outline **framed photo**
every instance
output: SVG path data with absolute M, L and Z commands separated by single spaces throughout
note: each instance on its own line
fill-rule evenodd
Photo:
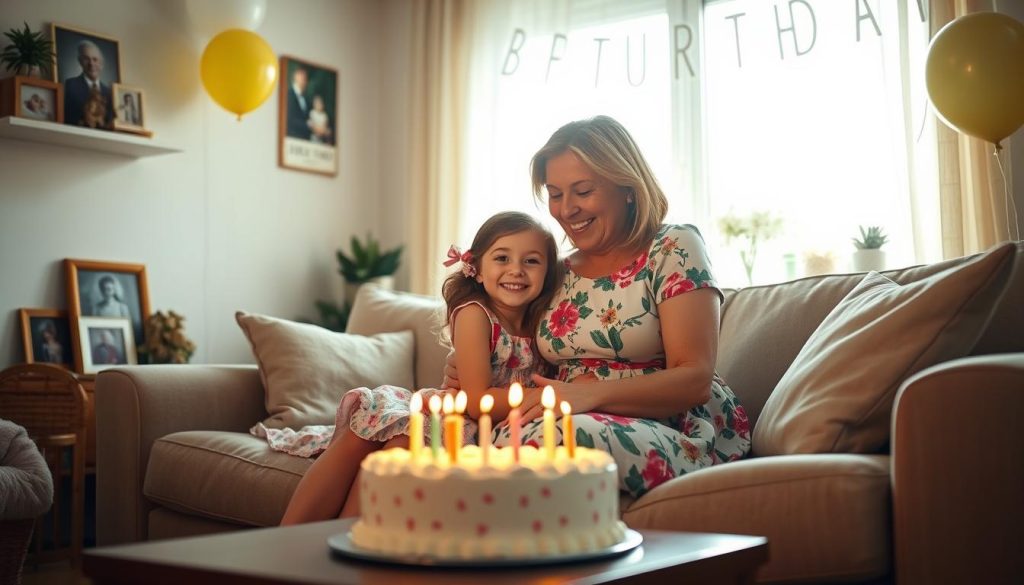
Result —
M 86 317 L 123 318 L 128 320 L 132 334 L 132 349 L 134 353 L 135 343 L 144 343 L 144 321 L 150 312 L 145 266 L 140 264 L 117 263 L 101 261 L 65 259 L 69 313 L 73 344 L 79 348 L 85 340 L 77 337 L 82 330 L 79 321 Z M 133 352 L 131 359 L 138 360 Z
M 147 134 L 144 124 L 144 116 L 143 89 L 118 83 L 114 83 L 112 91 L 115 114 L 113 123 L 115 130 Z
M 136 349 L 131 322 L 125 318 L 91 317 L 80 317 L 78 321 L 78 337 L 80 341 L 76 348 L 76 353 L 82 365 L 82 374 L 95 374 L 102 370 L 118 365 L 137 365 Z
M 53 70 L 53 81 L 63 83 L 63 124 L 101 129 L 112 129 L 114 109 L 112 90 L 113 84 L 121 82 L 121 68 L 119 46 L 117 39 L 96 33 L 59 24 L 52 23 L 51 32 L 55 54 L 55 66 Z
M 19 312 L 25 359 L 25 363 L 48 363 L 62 366 L 69 369 L 74 369 L 74 351 L 67 311 L 54 309 L 20 308 Z
M 30 77 L 18 76 L 13 79 L 14 87 L 14 105 L 13 112 L 15 116 L 37 120 L 61 123 L 63 119 L 63 89 L 61 85 L 52 81 Z
M 335 69 L 292 57 L 282 56 L 280 60 L 279 117 L 279 166 L 286 168 L 335 176 L 338 170 L 337 142 L 337 111 L 338 75 Z

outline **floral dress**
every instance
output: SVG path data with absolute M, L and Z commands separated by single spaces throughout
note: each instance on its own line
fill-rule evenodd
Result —
M 347 428 L 360 437 L 369 441 L 385 442 L 396 436 L 408 434 L 410 402 L 413 390 L 391 385 L 383 385 L 372 389 L 364 387 L 349 390 L 343 396 L 336 412 L 335 425 L 308 426 L 298 430 L 268 428 L 259 423 L 250 431 L 254 434 L 266 437 L 270 446 L 277 450 L 304 457 L 314 456 L 327 449 L 337 428 Z M 536 366 L 544 365 L 543 360 L 536 359 L 533 338 L 511 335 L 502 327 L 493 313 L 478 301 L 469 301 L 456 308 L 452 315 L 452 325 L 462 309 L 471 304 L 479 305 L 487 313 L 491 329 L 490 343 L 491 387 L 503 387 L 514 381 L 527 382 Z M 476 443 L 478 429 L 475 422 L 467 417 L 465 421 L 463 443 Z M 431 396 L 445 393 L 442 389 L 426 388 L 420 390 L 425 405 Z M 424 420 L 425 443 L 429 445 L 430 429 L 430 416 Z
M 537 340 L 539 353 L 548 361 L 558 365 L 558 379 L 568 381 L 591 372 L 600 380 L 642 376 L 665 369 L 665 353 L 661 338 L 658 307 L 664 300 L 701 288 L 717 288 L 710 271 L 710 264 L 701 236 L 694 226 L 662 225 L 650 248 L 613 275 L 593 279 L 580 276 L 570 269 L 541 322 Z M 620 488 L 636 498 L 667 480 L 718 463 L 740 459 L 750 451 L 749 421 L 733 392 L 716 374 L 711 383 L 711 399 L 706 403 L 664 421 L 597 413 L 573 414 L 577 445 L 607 450 L 618 463 Z M 523 425 L 523 442 L 537 445 L 541 439 L 541 419 Z M 505 429 L 495 444 L 508 444 L 508 435 Z

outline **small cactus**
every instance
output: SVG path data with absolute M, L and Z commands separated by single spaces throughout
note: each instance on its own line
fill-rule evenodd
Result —
M 852 238 L 853 242 L 857 249 L 880 249 L 888 240 L 888 236 L 883 233 L 881 227 L 875 226 L 871 226 L 866 228 L 863 226 L 859 226 L 861 238 Z

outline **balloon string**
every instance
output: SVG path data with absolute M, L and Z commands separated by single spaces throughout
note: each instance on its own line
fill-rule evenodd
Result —
M 993 153 L 1001 176 L 1004 188 L 1004 202 L 1006 219 L 1007 237 L 1012 240 L 1020 240 L 1020 229 L 1015 200 L 1011 205 L 1011 197 L 1009 190 L 1005 173 L 999 155 L 1001 148 L 997 142 Z M 1011 207 L 1013 211 L 1013 221 L 1016 232 L 1011 232 L 1010 227 L 1010 211 Z

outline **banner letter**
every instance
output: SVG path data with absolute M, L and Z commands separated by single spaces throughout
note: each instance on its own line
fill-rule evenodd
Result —
M 680 54 L 684 61 L 691 77 L 696 77 L 693 67 L 686 52 L 691 46 L 693 38 L 692 30 L 689 25 L 681 24 L 674 27 L 674 37 L 673 41 L 675 45 L 675 79 L 679 79 L 679 66 Z M 686 34 L 686 43 L 680 48 L 679 33 L 682 29 Z
M 563 43 L 563 50 L 567 42 L 567 37 L 560 33 L 555 33 L 553 37 L 545 79 L 546 84 L 547 83 L 553 63 L 562 59 L 561 55 L 556 56 L 556 50 L 560 39 Z
M 633 83 L 631 71 L 631 63 L 632 61 L 630 57 L 631 49 L 631 39 L 627 36 L 626 56 L 627 64 L 627 79 L 630 84 L 635 87 L 643 84 L 646 74 L 646 34 L 642 34 L 642 49 L 641 60 L 642 68 L 639 82 Z
M 857 41 L 861 42 L 861 22 L 864 20 L 870 20 L 876 32 L 876 36 L 881 36 L 881 32 L 876 20 L 870 7 L 865 0 L 855 0 L 856 10 L 856 23 Z M 861 9 L 861 3 L 864 2 L 864 7 L 866 10 L 866 14 L 862 14 Z
M 514 32 L 510 46 L 502 70 L 502 75 L 513 75 L 520 65 L 519 52 L 525 42 L 526 37 L 525 32 L 521 29 L 517 28 Z M 514 64 L 511 63 L 514 57 Z M 511 70 L 508 68 L 512 65 Z
M 732 15 L 727 16 L 726 19 L 733 19 L 735 43 L 736 47 L 737 64 L 739 68 L 742 68 L 741 50 L 740 47 L 738 27 L 738 18 L 745 15 L 745 13 L 737 13 Z
M 596 36 L 593 40 L 597 42 L 597 59 L 595 71 L 595 88 L 598 87 L 599 74 L 600 70 L 601 55 L 602 51 L 603 43 L 611 39 L 605 38 L 596 38 Z
M 780 59 L 784 59 L 784 54 L 782 42 L 782 34 L 785 32 L 791 32 L 793 36 L 794 46 L 797 56 L 804 55 L 812 50 L 816 42 L 816 20 L 813 9 L 806 0 L 789 0 L 788 4 L 790 24 L 791 26 L 784 29 L 779 19 L 778 9 L 777 5 L 773 6 L 776 20 L 778 35 L 778 42 L 780 54 Z M 796 32 L 793 8 L 793 4 L 799 4 L 805 7 L 811 19 L 811 41 L 809 46 L 805 50 L 801 50 L 799 44 Z

